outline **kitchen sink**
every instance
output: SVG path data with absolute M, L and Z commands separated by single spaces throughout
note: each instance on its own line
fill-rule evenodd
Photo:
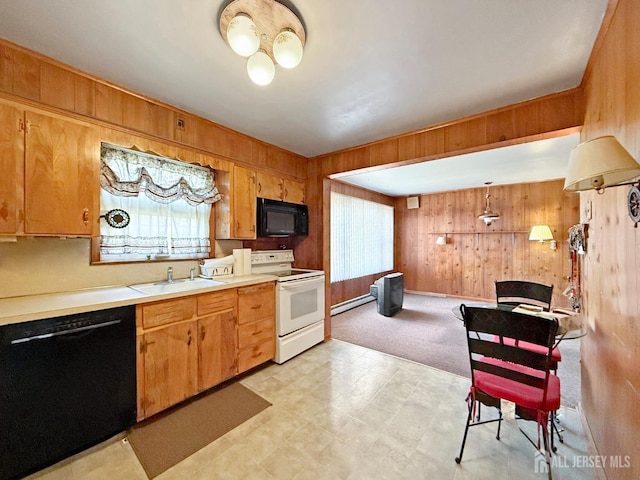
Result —
M 215 286 L 225 284 L 226 282 L 202 278 L 196 278 L 192 280 L 188 279 L 180 279 L 169 282 L 166 281 L 142 284 L 128 286 L 129 288 L 148 295 L 155 295 L 188 291 L 190 290 L 201 289 Z

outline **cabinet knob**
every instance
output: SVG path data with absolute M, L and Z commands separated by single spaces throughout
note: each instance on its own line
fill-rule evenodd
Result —
M 83 222 L 86 226 L 89 222 L 89 210 L 88 208 L 84 208 L 83 210 L 83 214 L 82 219 L 83 217 Z
M 255 310 L 261 308 L 262 306 L 262 304 L 256 304 L 258 305 L 254 305 L 250 308 Z

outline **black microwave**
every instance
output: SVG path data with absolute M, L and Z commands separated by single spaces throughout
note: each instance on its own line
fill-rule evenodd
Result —
M 308 209 L 306 205 L 273 200 L 262 198 L 257 198 L 257 217 L 256 221 L 258 237 L 273 237 L 304 236 L 308 235 Z

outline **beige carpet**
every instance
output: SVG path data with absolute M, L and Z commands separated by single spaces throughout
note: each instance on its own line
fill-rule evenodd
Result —
M 236 427 L 271 405 L 270 403 L 239 383 L 236 382 L 197 397 L 187 402 L 157 415 L 134 426 L 128 435 L 128 439 L 149 478 L 155 477 Z
M 411 294 L 405 294 L 402 310 L 392 317 L 386 317 L 377 313 L 376 302 L 371 302 L 332 317 L 332 337 L 341 340 L 414 361 L 463 376 L 470 377 L 469 361 L 465 329 L 462 322 L 454 316 L 452 309 L 460 305 L 461 299 Z M 580 399 L 580 339 L 562 341 L 559 346 L 563 359 L 559 364 L 558 372 L 561 382 L 562 405 L 575 409 Z

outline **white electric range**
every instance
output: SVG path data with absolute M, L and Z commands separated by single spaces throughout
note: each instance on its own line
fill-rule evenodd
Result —
M 324 286 L 325 276 L 323 271 L 319 270 L 300 269 L 292 268 L 294 257 L 292 250 L 270 250 L 266 251 L 254 251 L 251 255 L 251 273 L 256 274 L 271 274 L 277 276 L 276 291 L 276 348 L 275 361 L 280 364 L 324 340 Z

